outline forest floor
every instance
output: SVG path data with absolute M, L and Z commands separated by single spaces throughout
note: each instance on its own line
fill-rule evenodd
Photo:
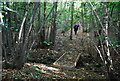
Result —
M 94 50 L 89 40 L 89 36 L 87 33 L 83 33 L 79 30 L 77 35 L 74 35 L 74 31 L 73 34 L 73 40 L 71 40 L 69 39 L 70 31 L 65 32 L 64 36 L 61 32 L 62 31 L 58 31 L 56 39 L 56 42 L 54 48 L 50 49 L 33 49 L 29 55 L 28 60 L 28 61 L 21 70 L 3 69 L 3 72 L 2 77 L 4 78 L 29 79 L 35 78 L 46 79 L 105 79 L 106 77 L 106 72 L 103 66 L 97 66 L 96 63 L 97 63 L 94 58 L 95 56 L 96 55 L 90 53 L 94 52 Z M 79 56 L 79 60 L 78 58 Z

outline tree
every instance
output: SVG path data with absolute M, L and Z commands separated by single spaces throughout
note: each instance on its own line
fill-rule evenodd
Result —
M 73 18 L 74 6 L 74 2 L 72 2 L 71 7 L 71 28 L 70 39 L 72 40 L 73 28 Z
M 56 34 L 57 30 L 56 23 L 57 11 L 57 2 L 54 2 L 54 6 L 53 15 L 53 28 L 51 28 L 51 35 L 50 40 L 53 44 L 54 46 L 55 42 Z
M 22 48 L 22 52 L 19 51 L 21 50 L 17 50 L 18 52 L 13 62 L 13 69 L 14 67 L 20 69 L 21 69 L 24 64 L 24 63 L 26 59 L 25 56 L 26 58 L 26 54 L 27 48 L 28 38 L 30 34 L 34 20 L 35 12 L 37 11 L 39 4 L 40 3 L 33 3 L 35 4 L 33 9 L 32 12 L 30 20 L 29 29 L 26 36 L 24 44 Z
M 2 57 L 2 28 L 4 25 L 2 17 L 2 12 L 1 14 L 2 9 L 0 7 L 0 69 L 3 69 L 1 68 L 2 66 L 2 61 L 1 63 Z M 1 1 L 0 4 L 1 5 L 2 5 Z

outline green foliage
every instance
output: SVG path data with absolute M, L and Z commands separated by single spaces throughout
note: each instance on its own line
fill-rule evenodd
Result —
M 83 32 L 89 33 L 90 32 L 90 28 L 86 28 L 88 29 L 84 29 Z
M 19 31 L 19 29 L 15 29 L 15 31 Z
M 10 27 L 10 30 L 14 31 L 18 31 L 20 30 L 14 27 Z M 7 26 L 6 26 L 7 28 L 9 27 Z
M 16 27 L 11 27 L 11 29 L 14 29 Z
M 105 36 L 103 35 L 101 35 L 97 37 L 97 39 L 102 41 L 103 39 L 104 41 Z
M 42 42 L 45 44 L 49 46 L 53 44 L 52 42 L 45 40 L 47 41 Z
M 31 67 L 33 72 L 32 72 L 34 76 L 38 77 L 37 76 L 42 74 L 40 73 L 44 70 L 41 69 L 37 70 L 34 70 L 39 67 L 32 65 Z
M 120 45 L 116 45 L 116 47 L 120 47 Z
M 30 67 L 33 68 L 33 69 L 37 67 L 33 65 Z
M 109 38 L 110 42 L 114 45 L 112 46 L 120 47 L 120 45 L 117 44 L 120 42 L 120 40 L 119 40 L 114 36 L 109 36 Z
M 4 22 L 0 22 L 0 25 L 4 25 Z
M 1 7 L 5 10 L 0 12 L 4 13 L 6 12 L 9 11 L 19 14 L 18 11 L 14 10 L 11 8 L 7 7 L 7 5 L 5 3 L 4 5 L 0 5 L 0 7 Z M 9 6 L 12 6 L 14 4 L 12 3 L 8 3 Z

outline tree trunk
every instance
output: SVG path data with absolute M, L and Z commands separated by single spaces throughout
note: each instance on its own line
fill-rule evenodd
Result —
M 54 5 L 55 6 L 53 14 L 53 32 L 50 33 L 54 34 L 52 36 L 51 42 L 54 44 L 55 43 L 56 33 L 57 32 L 56 23 L 57 11 L 57 2 L 55 2 Z
M 118 13 L 117 17 L 118 15 L 117 19 L 118 17 L 117 21 L 118 31 L 119 29 L 118 36 L 118 41 L 119 39 L 118 45 L 120 45 L 120 9 L 119 11 L 120 7 L 120 3 L 118 3 L 118 11 L 117 15 Z M 118 50 L 119 52 L 120 55 L 120 46 Z
M 82 28 L 81 28 L 83 32 L 84 30 L 84 11 L 85 3 L 82 3 L 83 6 L 82 11 Z
M 5 59 L 5 62 L 8 61 L 7 58 L 8 51 L 7 50 L 7 34 L 8 36 L 7 32 L 8 34 L 6 27 L 3 27 L 2 30 L 2 42 L 3 44 L 2 45 L 3 49 L 2 54 Z M 7 23 L 7 18 L 6 13 L 1 14 L 5 16 L 4 17 L 3 22 L 6 23 Z M 5 4 L 6 3 L 3 3 L 3 7 Z M 4 8 L 1 10 L 5 11 Z
M 18 52 L 18 53 L 14 60 L 13 64 L 13 68 L 21 69 L 24 64 L 24 63 L 26 59 L 25 56 L 26 58 L 27 46 L 28 40 L 32 27 L 34 21 L 34 17 L 39 5 L 39 3 L 35 3 L 34 6 L 34 8 L 33 8 L 30 20 L 29 29 L 27 34 L 26 35 L 25 41 L 23 46 L 22 49 L 22 53 L 21 50 L 17 50 Z
M 0 24 L 0 70 L 2 70 L 2 28 L 4 25 L 5 24 Z M 0 23 L 3 23 L 2 14 L 0 11 Z M 1 7 L 0 10 L 1 11 L 2 11 Z M 0 4 L 2 4 L 1 1 Z M 1 76 L 0 79 L 1 81 Z M 0 71 L 0 73 L 1 73 L 1 72 Z
M 38 16 L 38 26 L 39 28 L 38 31 L 41 27 L 41 3 L 39 3 Z M 41 34 L 41 32 L 38 36 L 37 46 L 38 45 L 37 47 L 40 48 L 41 42 L 41 36 L 40 38 Z
M 70 40 L 72 40 L 73 28 L 73 18 L 74 6 L 74 2 L 72 2 L 71 9 L 71 31 L 70 36 Z
M 12 16 L 10 11 L 7 11 L 7 18 L 8 18 L 7 22 L 8 26 L 7 31 L 7 54 L 10 54 L 11 56 L 12 50 L 12 32 L 10 28 L 11 28 L 12 22 L 11 24 L 12 17 L 10 16 Z M 6 3 L 6 4 L 9 9 L 9 2 Z
M 107 59 L 105 59 L 109 62 L 107 62 L 109 69 L 109 71 L 111 71 L 113 67 L 112 65 L 112 61 L 109 47 L 109 43 L 108 32 L 108 27 L 109 29 L 108 22 L 108 13 L 107 4 L 105 3 L 106 4 L 102 4 L 104 5 L 105 13 L 104 21 L 105 33 L 104 31 L 105 39 L 105 50 L 107 57 Z
M 105 43 L 104 47 L 106 56 L 105 60 L 106 62 L 105 61 L 108 72 L 108 78 L 112 79 L 115 77 L 110 75 L 112 75 L 112 72 L 111 71 L 113 70 L 113 66 L 112 59 L 110 51 L 109 44 L 108 31 L 109 26 L 108 23 L 108 12 L 107 3 L 105 3 L 103 4 L 104 8 L 104 14 L 105 12 L 104 17 L 104 25 L 103 23 L 105 31 L 104 33 L 105 39 L 104 41 Z
M 46 19 L 46 2 L 44 2 L 44 13 L 43 26 L 40 34 L 41 36 L 40 35 L 41 41 L 41 48 L 44 48 L 45 46 L 44 42 L 45 40 L 45 31 Z

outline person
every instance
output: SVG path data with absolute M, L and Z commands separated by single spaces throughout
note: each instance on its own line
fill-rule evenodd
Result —
M 78 23 L 74 25 L 74 29 L 75 35 L 77 35 L 78 27 L 80 27 L 80 23 Z

